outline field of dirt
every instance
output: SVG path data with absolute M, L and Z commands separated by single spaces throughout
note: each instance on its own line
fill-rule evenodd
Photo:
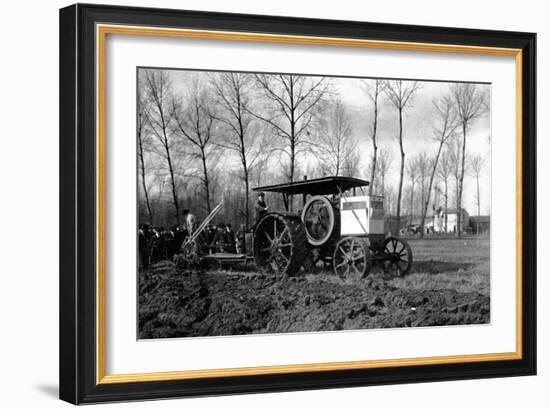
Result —
M 488 323 L 490 319 L 489 272 L 489 239 L 466 238 L 462 239 L 437 239 L 409 240 L 414 256 L 413 270 L 404 278 L 388 278 L 375 268 L 368 277 L 358 282 L 345 282 L 328 271 L 322 270 L 289 278 L 277 278 L 238 266 L 230 270 L 205 270 L 201 271 L 179 270 L 168 260 L 139 273 L 139 335 L 141 339 L 175 337 L 232 335 L 293 332 L 452 325 Z

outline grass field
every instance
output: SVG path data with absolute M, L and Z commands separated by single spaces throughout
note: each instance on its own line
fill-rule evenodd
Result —
M 207 336 L 314 331 L 476 324 L 488 323 L 490 319 L 490 295 L 489 238 L 442 239 L 431 237 L 426 239 L 409 239 L 413 254 L 413 268 L 406 277 L 388 278 L 381 270 L 373 269 L 367 277 L 357 282 L 345 282 L 331 272 L 322 270 L 293 277 L 277 278 L 251 269 L 245 270 L 236 266 L 229 270 L 179 270 L 170 262 L 162 262 L 141 273 L 139 281 L 139 338 Z
M 441 289 L 453 289 L 460 292 L 478 292 L 488 296 L 490 289 L 490 268 L 489 264 L 490 242 L 488 238 L 466 238 L 462 239 L 439 239 L 409 240 L 413 253 L 414 258 L 413 267 L 410 274 L 403 278 L 393 279 L 392 284 L 399 288 L 436 290 Z

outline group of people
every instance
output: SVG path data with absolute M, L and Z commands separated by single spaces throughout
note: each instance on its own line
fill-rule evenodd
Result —
M 143 224 L 139 227 L 138 234 L 138 242 L 140 261 L 143 268 L 147 267 L 151 264 L 165 259 L 171 259 L 177 252 L 188 235 L 188 232 L 185 226 L 174 226 L 168 230 L 161 226 L 159 227 L 151 226 L 148 224 Z
M 156 227 L 145 224 L 140 225 L 138 233 L 139 241 L 138 245 L 141 265 L 145 268 L 151 264 L 163 260 L 171 260 L 180 249 L 186 238 L 193 234 L 198 227 L 197 218 L 187 209 L 183 209 L 182 214 L 182 226 L 172 226 L 169 230 L 161 226 Z M 195 240 L 200 254 L 204 255 L 218 253 L 227 253 L 246 254 L 245 225 L 241 225 L 240 229 L 235 233 L 230 223 L 220 223 L 216 225 L 208 224 Z M 267 213 L 268 207 L 264 199 L 265 195 L 261 192 L 255 205 L 256 222 Z
M 236 234 L 233 230 L 231 224 L 220 223 L 216 226 L 209 224 L 199 238 L 199 245 L 202 245 L 203 249 L 203 253 L 209 254 L 218 253 L 236 253 L 240 254 L 245 253 L 245 231 L 244 224 Z
M 180 226 L 173 226 L 169 229 L 143 224 L 139 227 L 138 236 L 138 241 L 140 260 L 142 267 L 146 268 L 151 264 L 163 260 L 171 260 L 180 249 L 186 238 L 192 234 L 197 228 L 197 224 L 194 217 L 188 210 L 184 210 L 183 215 L 183 219 L 184 223 Z M 220 223 L 216 226 L 209 223 L 196 239 L 197 246 L 200 254 L 229 253 L 243 254 L 246 252 L 245 245 L 245 227 L 243 224 L 236 234 L 232 228 L 231 224 L 227 223 Z

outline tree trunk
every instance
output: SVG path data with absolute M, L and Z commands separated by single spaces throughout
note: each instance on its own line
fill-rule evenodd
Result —
M 176 188 L 175 177 L 171 157 L 170 151 L 166 135 L 166 131 L 163 127 L 164 141 L 164 145 L 169 171 L 171 183 L 172 191 L 173 204 L 175 209 L 176 215 L 175 219 L 178 226 L 180 224 L 180 215 L 179 206 Z
M 290 82 L 289 86 L 290 90 L 289 94 L 290 104 L 290 157 L 290 180 L 291 184 L 294 181 L 295 153 L 295 119 L 294 92 L 294 83 L 293 78 L 294 77 L 290 76 Z M 290 210 L 292 210 L 292 203 L 290 206 Z
M 141 130 L 140 130 L 138 135 L 139 151 L 140 163 L 140 167 L 142 179 L 142 186 L 144 193 L 146 204 L 148 214 L 149 224 L 153 226 L 153 219 L 151 207 L 147 188 L 145 178 L 145 168 L 143 154 L 143 147 L 142 143 Z
M 421 233 L 421 238 L 425 237 L 424 236 L 424 226 L 431 193 L 433 182 L 437 168 L 439 159 L 444 143 L 444 141 L 440 142 L 438 151 L 435 158 L 431 174 L 430 176 L 426 199 L 424 200 L 422 212 L 421 225 L 422 230 Z
M 465 171 L 465 165 L 466 143 L 466 133 L 467 123 L 463 122 L 462 126 L 463 130 L 463 141 L 462 145 L 461 166 L 459 182 L 458 188 L 457 207 L 457 236 L 461 237 L 462 233 L 461 229 L 462 225 L 462 203 L 463 183 Z
M 241 144 L 241 161 L 243 168 L 243 174 L 245 186 L 245 227 L 248 231 L 249 223 L 249 177 L 248 166 L 246 158 L 246 154 L 244 148 L 244 139 L 241 139 L 242 143 Z
M 445 199 L 444 206 L 445 214 L 444 219 L 445 233 L 449 232 L 448 231 L 448 186 L 448 182 L 446 178 L 444 182 L 445 188 Z
M 369 188 L 369 195 L 372 195 L 374 190 L 374 184 L 376 173 L 377 151 L 376 135 L 377 133 L 377 117 L 378 113 L 377 104 L 377 95 L 375 95 L 374 102 L 373 132 L 372 136 L 373 148 L 373 155 L 371 167 L 371 178 Z
M 249 223 L 249 187 L 248 172 L 246 172 L 245 177 L 245 230 L 248 231 Z
M 413 180 L 412 182 L 411 190 L 410 207 L 410 214 L 409 225 L 412 225 L 414 213 L 414 192 L 415 184 Z
M 291 152 L 290 159 L 290 173 L 289 178 L 289 180 L 291 184 L 294 180 L 295 160 L 295 146 L 294 141 L 291 141 L 290 148 Z
M 402 109 L 401 107 L 399 110 L 399 143 L 401 156 L 400 175 L 398 190 L 397 205 L 396 218 L 395 235 L 399 235 L 400 225 L 401 202 L 404 172 L 405 160 L 405 153 L 403 147 L 403 142 L 402 138 L 403 134 Z
M 477 193 L 477 215 L 480 216 L 480 195 L 479 178 L 479 174 L 476 175 Z
M 210 198 L 208 173 L 206 159 L 206 155 L 204 149 L 204 147 L 201 147 L 201 157 L 203 168 L 203 180 L 205 192 L 205 196 L 208 214 L 210 214 L 211 210 Z
M 241 162 L 243 169 L 243 174 L 245 186 L 245 230 L 248 231 L 249 223 L 249 174 L 248 165 L 246 157 L 245 144 L 245 131 L 241 114 L 241 108 L 240 97 L 239 100 L 239 111 L 238 120 L 239 128 L 240 150 Z
M 292 109 L 291 110 L 290 133 L 291 136 L 290 141 L 290 182 L 292 183 L 294 181 L 295 173 L 296 153 L 296 149 L 295 142 L 296 144 L 295 135 L 295 121 L 293 101 L 293 96 L 292 91 L 290 96 Z M 288 197 L 288 207 L 289 211 L 293 211 L 293 196 Z M 293 90 L 293 86 L 291 81 L 291 90 Z

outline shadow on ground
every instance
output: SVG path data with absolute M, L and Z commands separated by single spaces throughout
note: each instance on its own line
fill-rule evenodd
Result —
M 415 261 L 413 265 L 412 272 L 416 272 L 430 274 L 438 274 L 442 273 L 455 272 L 461 270 L 465 271 L 469 269 L 474 266 L 474 263 L 467 263 L 449 262 L 429 260 L 421 261 Z

